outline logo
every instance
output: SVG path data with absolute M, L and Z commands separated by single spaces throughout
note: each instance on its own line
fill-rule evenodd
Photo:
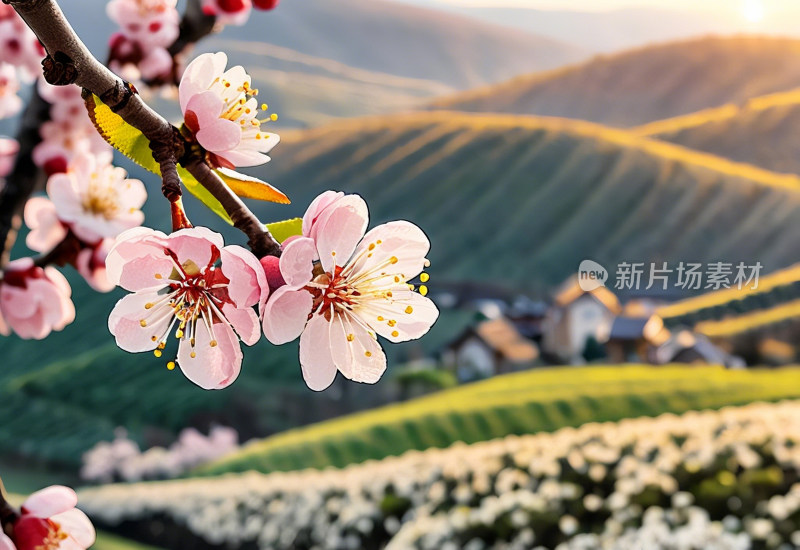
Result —
M 590 292 L 600 287 L 604 286 L 608 278 L 608 272 L 603 266 L 598 263 L 591 260 L 584 260 L 579 264 L 578 275 L 578 280 L 580 288 L 586 292 Z

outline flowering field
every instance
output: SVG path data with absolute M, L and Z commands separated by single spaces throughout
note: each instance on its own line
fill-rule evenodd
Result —
M 294 470 L 309 467 L 344 466 L 369 459 L 379 459 L 407 451 L 447 446 L 458 441 L 472 443 L 509 435 L 551 431 L 567 426 L 577 426 L 590 421 L 614 421 L 632 417 L 743 404 L 758 400 L 769 401 L 800 396 L 800 371 L 796 369 L 730 371 L 715 367 L 672 366 L 660 368 L 645 366 L 610 366 L 606 367 L 562 368 L 529 371 L 508 375 L 434 394 L 418 399 L 293 430 L 254 443 L 200 471 L 206 475 L 253 470 L 264 472 Z
M 533 436 L 513 436 L 473 445 L 457 444 L 445 450 L 430 450 L 337 470 L 233 475 L 216 478 L 102 487 L 81 492 L 82 507 L 99 523 L 167 546 L 189 548 L 206 548 L 225 542 L 229 548 L 477 549 L 488 548 L 521 549 L 669 548 L 698 549 L 796 548 L 800 543 L 800 400 L 775 404 L 752 404 L 743 407 L 586 425 Z

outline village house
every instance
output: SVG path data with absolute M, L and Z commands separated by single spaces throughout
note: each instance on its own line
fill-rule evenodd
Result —
M 532 367 L 539 356 L 539 350 L 535 343 L 522 335 L 511 321 L 504 317 L 494 319 L 484 320 L 469 328 L 458 338 L 448 345 L 442 356 L 443 364 L 454 370 L 459 382 L 467 382 Z
M 548 311 L 542 324 L 542 354 L 556 362 L 569 363 L 583 363 L 587 344 L 601 342 L 610 334 L 614 319 L 623 311 L 620 303 L 614 293 L 602 286 L 590 291 L 582 290 L 576 276 L 566 281 L 556 293 L 552 307 Z

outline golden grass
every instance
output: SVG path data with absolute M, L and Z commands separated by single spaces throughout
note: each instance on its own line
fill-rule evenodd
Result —
M 751 99 L 742 107 L 733 104 L 729 104 L 719 107 L 702 110 L 697 112 L 653 122 L 629 129 L 632 134 L 644 137 L 654 137 L 667 134 L 673 134 L 687 129 L 699 127 L 709 123 L 718 122 L 729 120 L 748 113 L 755 113 L 778 107 L 800 104 L 800 88 L 786 92 L 782 92 L 764 95 Z
M 665 319 L 681 316 L 705 309 L 722 305 L 748 297 L 769 292 L 776 288 L 789 285 L 800 281 L 800 264 L 796 264 L 790 267 L 759 278 L 758 289 L 744 289 L 732 288 L 709 292 L 699 296 L 680 301 L 658 309 L 657 314 Z
M 343 134 L 365 133 L 388 130 L 395 132 L 400 132 L 437 126 L 442 130 L 497 131 L 507 131 L 517 129 L 560 132 L 582 137 L 589 137 L 622 147 L 635 149 L 663 159 L 701 167 L 726 175 L 747 179 L 765 186 L 793 191 L 800 191 L 800 176 L 773 172 L 753 165 L 733 161 L 707 153 L 697 151 L 677 145 L 640 136 L 626 130 L 613 128 L 590 122 L 565 118 L 498 114 L 478 114 L 444 111 L 415 112 L 359 118 L 337 121 L 325 126 L 308 130 L 295 130 L 282 133 L 284 143 L 303 143 L 326 138 L 338 140 L 347 139 Z M 406 156 L 414 151 L 405 151 Z
M 696 324 L 695 330 L 710 337 L 723 337 L 739 334 L 784 321 L 800 318 L 800 300 L 796 300 L 769 309 L 761 310 L 731 318 L 718 321 L 706 321 Z

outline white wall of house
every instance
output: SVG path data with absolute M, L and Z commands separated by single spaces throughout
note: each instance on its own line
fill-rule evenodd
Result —
M 456 354 L 456 370 L 458 379 L 462 381 L 467 381 L 481 379 L 490 377 L 495 374 L 495 359 L 493 351 L 488 348 L 481 340 L 475 337 L 471 337 L 460 346 Z

